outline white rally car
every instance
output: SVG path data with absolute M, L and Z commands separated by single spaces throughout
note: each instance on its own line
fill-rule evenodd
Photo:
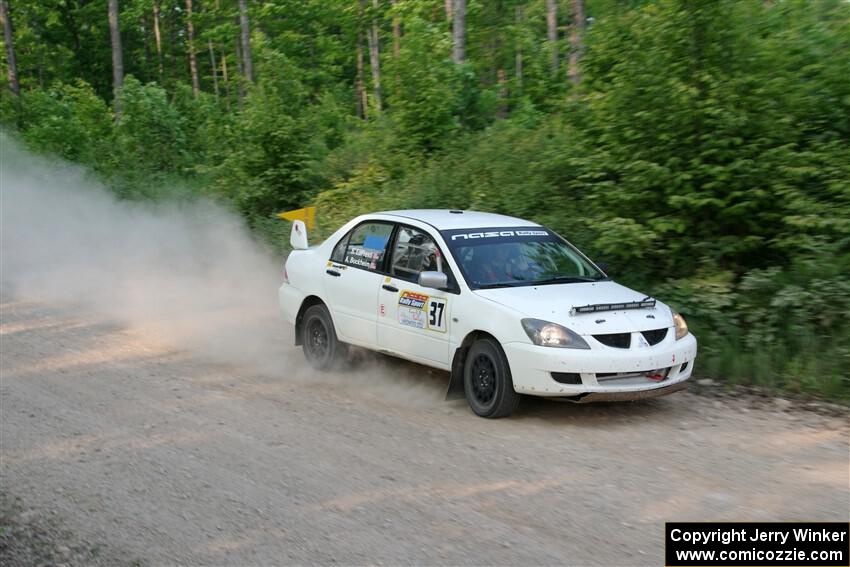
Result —
M 404 210 L 357 216 L 321 244 L 308 248 L 304 222 L 294 222 L 291 241 L 294 250 L 287 259 L 279 299 L 284 317 L 295 326 L 295 337 L 310 364 L 321 371 L 332 367 L 351 344 L 450 371 L 449 393 L 463 391 L 473 411 L 484 418 L 511 415 L 522 394 L 565 398 L 573 401 L 626 400 L 663 395 L 683 388 L 692 372 L 698 344 L 681 316 L 659 301 L 616 283 L 578 250 L 553 231 L 530 221 L 496 214 L 450 210 Z

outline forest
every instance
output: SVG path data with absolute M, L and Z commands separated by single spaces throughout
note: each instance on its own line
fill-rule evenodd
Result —
M 319 238 L 357 214 L 391 208 L 466 208 L 520 216 L 548 225 L 608 268 L 614 279 L 651 293 L 683 312 L 700 343 L 699 377 L 845 401 L 850 398 L 850 2 L 843 0 L 1 0 L 4 85 L 0 109 L 3 130 L 31 150 L 90 167 L 120 198 L 134 200 L 214 199 L 240 214 L 259 240 L 280 254 L 286 253 L 289 224 L 274 218 L 277 211 L 316 205 Z

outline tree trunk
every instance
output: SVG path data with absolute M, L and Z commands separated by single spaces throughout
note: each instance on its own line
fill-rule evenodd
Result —
M 123 63 L 119 19 L 119 11 L 118 0 L 108 0 L 108 16 L 110 32 L 112 53 L 113 81 L 114 98 L 115 120 L 119 122 L 121 114 L 121 104 L 120 97 L 123 84 Z
M 243 108 L 243 100 L 245 95 L 243 82 L 244 72 L 240 37 L 237 36 L 235 43 L 235 55 L 237 66 L 237 76 L 236 80 L 237 86 L 237 96 L 238 110 L 241 112 Z
M 190 71 L 192 83 L 193 97 L 197 99 L 200 92 L 200 86 L 197 59 L 194 41 L 194 28 L 192 20 L 192 0 L 185 0 L 186 12 L 186 25 L 188 40 L 188 52 L 190 67 Z
M 158 64 L 159 83 L 163 83 L 163 66 L 162 47 L 160 27 L 159 9 L 158 0 L 155 0 L 153 4 L 153 20 L 154 32 Z
M 217 66 L 212 41 L 208 39 L 208 48 L 214 85 L 214 91 L 217 99 L 219 99 L 219 90 L 218 79 Z
M 578 85 L 581 80 L 581 76 L 579 66 L 579 61 L 581 57 L 583 49 L 583 37 L 586 21 L 584 0 L 573 0 L 573 18 L 570 35 L 570 52 L 568 74 L 569 79 L 573 85 Z
M 393 54 L 394 58 L 398 58 L 400 53 L 401 27 L 401 20 L 397 13 L 394 13 L 392 19 L 393 41 Z M 397 6 L 399 0 L 390 0 L 393 8 Z M 446 0 L 450 2 L 452 0 Z
M 507 79 L 505 71 L 502 67 L 497 70 L 497 82 L 499 86 L 499 101 L 498 118 L 503 119 L 507 118 L 508 114 L 508 103 L 509 105 L 508 97 L 509 93 L 507 83 Z
M 557 19 L 557 0 L 547 0 L 546 5 L 547 35 L 551 57 L 551 70 L 553 75 L 557 73 L 559 65 L 558 38 Z
M 190 67 L 190 71 L 192 83 L 193 97 L 197 99 L 200 92 L 200 87 L 197 58 L 194 41 L 194 28 L 192 20 L 192 0 L 185 0 L 186 12 L 186 25 L 188 40 L 188 52 Z
M 358 32 L 356 48 L 356 79 L 355 83 L 357 102 L 357 115 L 362 119 L 367 119 L 367 100 L 364 82 L 364 60 L 362 42 L 362 33 Z
M 453 0 L 445 0 L 444 4 L 445 7 L 446 21 L 451 22 L 453 18 Z
M 252 57 L 250 41 L 250 30 L 247 4 L 247 0 L 239 0 L 239 4 L 242 50 L 243 63 L 242 64 L 244 75 L 249 82 L 253 82 L 253 74 Z
M 517 5 L 515 11 L 515 19 L 516 29 L 519 30 L 519 36 L 516 41 L 515 66 L 515 80 L 518 93 L 521 95 L 523 79 L 523 66 L 522 35 L 522 26 L 524 19 L 524 10 L 522 5 Z
M 371 25 L 367 31 L 367 39 L 369 52 L 371 75 L 372 73 L 375 107 L 377 111 L 382 111 L 382 102 L 379 49 L 378 24 L 377 18 L 373 15 Z M 377 13 L 378 4 L 378 0 L 373 0 L 373 8 Z M 361 0 L 361 10 L 365 4 L 365 0 Z
M 454 0 L 453 11 L 453 61 L 457 64 L 464 63 L 466 56 L 465 20 L 466 10 L 466 0 Z
M 227 60 L 226 53 L 222 52 L 221 56 L 222 66 L 222 75 L 224 84 L 225 94 L 225 105 L 228 112 L 230 111 L 230 89 L 228 73 Z
M 12 23 L 7 0 L 0 0 L 0 18 L 2 22 L 4 30 L 4 39 L 6 51 L 9 87 L 12 92 L 16 97 L 20 95 L 20 88 L 14 46 L 14 40 Z
M 151 76 L 152 56 L 150 46 L 150 29 L 149 16 L 145 11 L 140 19 L 140 22 L 143 33 L 143 39 L 145 59 L 145 64 L 144 68 L 146 81 Z

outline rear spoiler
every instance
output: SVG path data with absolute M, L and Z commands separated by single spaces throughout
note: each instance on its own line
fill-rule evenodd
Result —
M 596 304 L 592 304 L 581 306 L 573 306 L 570 311 L 570 315 L 601 312 L 608 311 L 631 310 L 649 308 L 654 308 L 656 305 L 656 301 L 654 298 L 646 297 L 639 301 L 619 303 Z

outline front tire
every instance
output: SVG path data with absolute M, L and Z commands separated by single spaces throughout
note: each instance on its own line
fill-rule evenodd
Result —
M 314 369 L 322 371 L 330 370 L 344 355 L 345 345 L 338 340 L 335 331 L 331 317 L 325 305 L 314 305 L 307 309 L 304 314 L 302 326 L 302 342 L 304 354 L 308 362 Z
M 498 418 L 510 416 L 519 404 L 520 396 L 514 389 L 509 364 L 499 343 L 491 338 L 481 338 L 474 343 L 467 354 L 464 366 L 464 391 L 471 409 L 479 416 L 489 418 Z

